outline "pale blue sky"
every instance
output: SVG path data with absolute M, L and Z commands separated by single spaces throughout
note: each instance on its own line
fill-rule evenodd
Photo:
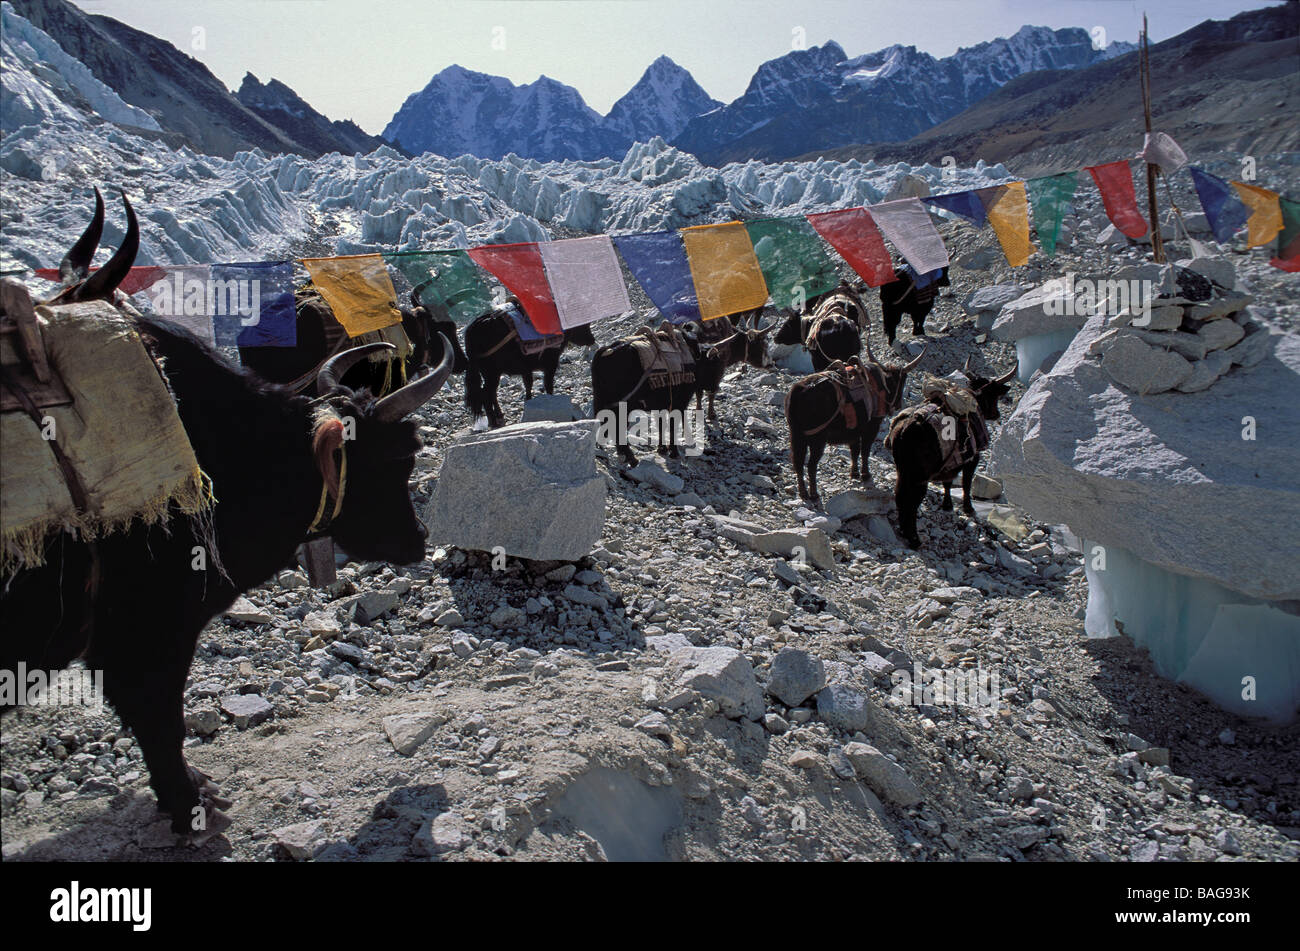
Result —
M 1257 0 L 796 0 L 364 0 L 74 0 L 84 11 L 108 15 L 167 40 L 202 61 L 221 80 L 235 90 L 248 70 L 264 82 L 278 78 L 331 119 L 352 118 L 368 132 L 378 135 L 407 96 L 423 87 L 432 75 L 453 63 L 525 84 L 543 74 L 576 87 L 591 106 L 603 115 L 661 53 L 687 68 L 710 95 L 726 103 L 741 95 L 758 64 L 788 52 L 797 41 L 813 47 L 834 38 L 850 57 L 901 42 L 942 58 L 963 47 L 1014 33 L 1021 25 L 1104 27 L 1108 40 L 1136 41 L 1144 6 L 1150 15 L 1153 41 L 1170 37 L 1208 18 L 1225 19 L 1240 11 L 1270 5 Z

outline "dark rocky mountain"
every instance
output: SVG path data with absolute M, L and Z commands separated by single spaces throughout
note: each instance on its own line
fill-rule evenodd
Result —
M 1022 74 L 1047 69 L 1074 71 L 1133 50 L 1132 44 L 1115 42 L 1102 51 L 1093 47 L 1091 36 L 1081 28 L 1054 30 L 1026 25 L 1013 35 L 963 49 L 941 60 L 910 46 L 897 45 L 851 59 L 833 42 L 811 49 L 794 51 L 760 66 L 744 95 L 727 106 L 693 119 L 672 143 L 713 166 L 753 158 L 775 161 L 853 141 L 860 143 L 904 140 L 960 113 Z
M 385 144 L 383 139 L 367 134 L 351 120 L 332 121 L 311 107 L 287 85 L 274 79 L 263 85 L 252 73 L 247 73 L 237 94 L 240 103 L 280 130 L 293 141 L 317 155 L 333 151 L 348 153 L 368 153 Z
M 1138 80 L 1138 54 L 1134 52 L 1081 70 L 1035 72 L 1016 78 L 969 109 L 906 141 L 807 151 L 802 157 L 938 163 L 945 154 L 963 164 L 1005 162 L 1016 174 L 1031 175 L 1126 157 L 1130 143 L 1141 142 L 1144 124 Z M 1293 3 L 1244 12 L 1226 21 L 1208 21 L 1151 47 L 1154 126 L 1172 135 L 1194 159 L 1196 153 L 1229 152 L 1248 155 L 1300 149 L 1300 129 L 1293 118 L 1300 107 L 1300 6 Z
M 238 151 L 258 147 L 268 152 L 292 152 L 314 157 L 327 150 L 353 151 L 342 132 L 337 144 L 329 145 L 320 139 L 310 146 L 240 102 L 202 63 L 167 42 L 108 17 L 88 14 L 65 0 L 11 0 L 17 13 L 56 40 L 65 51 L 83 63 L 96 78 L 115 91 L 123 100 L 150 113 L 165 131 L 177 135 L 194 150 L 230 158 Z

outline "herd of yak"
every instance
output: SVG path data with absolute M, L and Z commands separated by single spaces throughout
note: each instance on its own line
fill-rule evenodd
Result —
M 496 393 L 502 374 L 521 375 L 528 398 L 538 369 L 550 394 L 561 352 L 568 345 L 595 346 L 590 327 L 570 329 L 552 346 L 527 346 L 515 328 L 508 304 L 467 324 L 462 348 L 453 322 L 428 312 L 416 288 L 402 322 L 412 347 L 398 386 L 382 396 L 380 365 L 370 359 L 392 345 L 339 346 L 320 298 L 298 308 L 298 347 L 242 349 L 242 370 L 185 330 L 138 314 L 118 287 L 133 263 L 140 242 L 136 216 L 123 195 L 128 226 L 123 241 L 106 265 L 91 274 L 89 266 L 102 232 L 104 207 L 97 189 L 94 220 L 60 264 L 61 288 L 46 304 L 105 300 L 134 322 L 149 354 L 163 368 L 185 431 L 217 501 L 208 520 L 178 516 L 164 524 L 140 524 L 93 540 L 58 534 L 48 542 L 44 564 L 17 569 L 0 588 L 0 655 L 4 671 L 61 669 L 78 659 L 103 674 L 104 693 L 141 747 L 160 808 L 170 815 L 174 832 L 197 844 L 229 825 L 216 785 L 184 761 L 183 693 L 199 633 L 240 595 L 294 564 L 300 544 L 327 535 L 355 559 L 411 564 L 424 559 L 426 532 L 414 509 L 408 483 L 420 445 L 416 423 L 406 418 L 436 393 L 453 372 L 466 373 L 466 403 L 473 417 L 504 425 Z M 709 414 L 726 369 L 731 365 L 772 366 L 767 341 L 807 346 L 816 372 L 795 382 L 784 401 L 800 498 L 818 504 L 816 466 L 828 443 L 850 446 L 854 476 L 869 482 L 868 456 L 884 418 L 897 415 L 889 436 L 898 474 L 896 494 L 902 536 L 917 548 L 916 511 L 931 480 L 949 485 L 961 474 L 967 513 L 978 452 L 955 452 L 923 413 L 900 411 L 906 378 L 925 355 L 897 367 L 860 354 L 868 311 L 857 290 L 845 284 L 811 302 L 806 312 L 760 328 L 757 314 L 662 331 L 690 349 L 694 373 L 657 385 L 627 339 L 597 348 L 591 366 L 595 413 L 625 402 L 627 411 L 682 408 L 708 394 Z M 935 283 L 919 290 L 911 277 L 881 288 L 891 342 L 901 312 L 911 314 L 918 336 L 933 301 Z M 959 420 L 961 432 L 983 431 L 983 419 L 995 419 L 1011 373 L 991 381 L 968 372 L 971 418 Z M 193 552 L 213 548 L 197 570 Z M 629 465 L 636 460 L 624 443 L 618 453 Z M 677 453 L 671 430 L 667 452 Z

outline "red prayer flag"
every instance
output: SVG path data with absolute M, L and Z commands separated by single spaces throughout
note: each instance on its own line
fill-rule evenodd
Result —
M 494 275 L 517 298 L 535 329 L 544 336 L 563 333 L 537 242 L 483 246 L 469 249 L 467 253 L 476 263 Z
M 166 276 L 166 268 L 159 266 L 137 266 L 129 269 L 127 275 L 119 285 L 119 289 L 128 295 L 133 295 L 148 288 Z M 41 268 L 34 271 L 37 277 L 57 283 L 61 281 L 58 268 Z M 89 269 L 88 276 L 98 270 L 98 266 Z
M 839 211 L 805 215 L 807 219 L 820 236 L 826 240 L 871 287 L 878 287 L 895 279 L 892 260 L 883 238 L 867 209 L 858 207 Z
M 1146 234 L 1150 228 L 1138 209 L 1131 170 L 1127 161 L 1119 161 L 1098 166 L 1087 167 L 1099 189 L 1107 215 L 1113 224 L 1123 233 L 1130 238 L 1136 239 Z

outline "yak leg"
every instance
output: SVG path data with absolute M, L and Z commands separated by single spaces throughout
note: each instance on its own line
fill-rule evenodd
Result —
M 808 475 L 809 485 L 809 491 L 808 500 L 820 507 L 820 500 L 816 485 L 817 467 L 826 447 L 825 442 L 814 442 L 809 447 Z
M 501 374 L 495 370 L 483 373 L 485 406 L 489 419 L 490 428 L 498 428 L 505 425 L 505 417 L 498 401 L 498 396 Z
M 977 458 L 964 466 L 962 472 L 962 481 L 963 497 L 962 510 L 965 514 L 973 516 L 976 514 L 971 497 L 973 477 L 979 462 L 979 458 Z
M 941 506 L 941 510 L 946 511 L 952 511 L 953 505 L 951 494 L 951 490 L 952 480 L 950 479 L 943 483 L 944 492 Z
M 718 421 L 714 403 L 716 394 L 715 392 L 711 390 L 708 395 L 708 419 L 714 422 Z
M 917 529 L 917 511 L 925 494 L 926 487 L 924 482 L 918 484 L 905 482 L 901 473 L 896 480 L 895 500 L 900 532 L 911 548 L 918 549 L 921 545 Z
M 525 401 L 532 399 L 533 381 L 533 372 L 531 369 L 524 371 L 521 375 L 525 392 Z
M 851 462 L 850 474 L 850 479 L 857 479 L 859 471 L 859 458 L 861 451 L 861 438 L 854 438 L 850 440 L 849 447 Z
M 799 438 L 792 433 L 791 440 L 791 463 L 796 475 L 799 498 L 806 500 L 809 498 L 805 482 L 804 467 L 808 448 L 803 439 Z
M 913 336 L 926 336 L 924 324 L 928 312 L 922 312 L 920 316 L 912 314 L 913 332 Z
M 901 313 L 892 313 L 888 310 L 883 310 L 883 321 L 888 343 L 892 346 L 894 343 L 898 325 L 901 318 Z
M 876 417 L 869 420 L 865 426 L 861 439 L 861 455 L 862 459 L 861 474 L 862 481 L 866 484 L 871 484 L 871 477 L 869 469 L 869 456 L 883 422 L 883 417 Z

